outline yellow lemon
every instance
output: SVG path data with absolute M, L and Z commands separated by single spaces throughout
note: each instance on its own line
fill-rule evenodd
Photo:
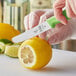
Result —
M 34 38 L 24 41 L 20 47 L 18 52 L 18 56 L 21 63 L 25 68 L 32 69 L 39 69 L 43 67 L 47 64 L 48 64 L 48 63 L 52 57 L 52 49 L 50 45 L 44 40 L 41 39 L 37 37 L 34 37 Z
M 13 37 L 21 33 L 19 31 L 14 29 L 11 25 L 2 23 L 0 23 L 0 39 L 6 39 L 11 40 L 12 38 Z

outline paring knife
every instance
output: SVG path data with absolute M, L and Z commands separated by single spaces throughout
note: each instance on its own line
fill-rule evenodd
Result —
M 55 28 L 56 24 L 61 23 L 61 22 L 56 19 L 55 16 L 50 17 L 52 18 L 47 19 L 44 23 L 40 24 L 33 28 L 19 35 L 12 38 L 12 41 L 15 43 L 21 42 L 25 40 L 29 39 L 38 35 L 50 29 L 51 29 Z M 66 9 L 65 11 L 64 9 L 63 14 L 66 18 L 68 20 L 71 18 L 68 18 L 66 14 Z

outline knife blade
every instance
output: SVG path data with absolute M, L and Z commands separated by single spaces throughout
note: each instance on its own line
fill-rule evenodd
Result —
M 25 40 L 29 39 L 40 34 L 41 33 L 42 33 L 50 29 L 50 27 L 47 22 L 45 22 L 37 26 L 32 29 L 25 32 L 13 38 L 12 37 L 12 41 L 16 43 L 21 42 Z

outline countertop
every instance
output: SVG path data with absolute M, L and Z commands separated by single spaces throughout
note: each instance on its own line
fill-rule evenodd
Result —
M 0 76 L 76 76 L 76 52 L 73 52 L 61 50 L 53 49 L 53 55 L 52 59 L 49 64 L 45 67 L 39 70 L 30 70 L 22 67 L 18 59 L 11 58 L 7 56 L 3 55 L 0 55 Z

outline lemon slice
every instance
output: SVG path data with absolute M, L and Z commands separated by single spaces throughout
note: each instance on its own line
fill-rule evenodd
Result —
M 0 45 L 0 54 L 4 52 L 5 48 L 5 46 L 4 45 Z
M 52 49 L 50 45 L 44 40 L 41 39 L 37 37 L 30 39 L 22 43 L 22 44 L 19 49 L 18 56 L 21 63 L 25 68 L 32 69 L 39 69 L 43 67 L 47 64 L 48 64 L 48 63 L 52 57 Z
M 10 45 L 12 46 L 8 45 L 7 45 L 5 49 L 5 55 L 9 56 L 10 57 L 18 57 L 18 50 L 20 45 Z
M 6 45 L 12 45 L 13 43 L 13 42 L 7 39 L 0 39 L 0 53 L 4 53 Z

